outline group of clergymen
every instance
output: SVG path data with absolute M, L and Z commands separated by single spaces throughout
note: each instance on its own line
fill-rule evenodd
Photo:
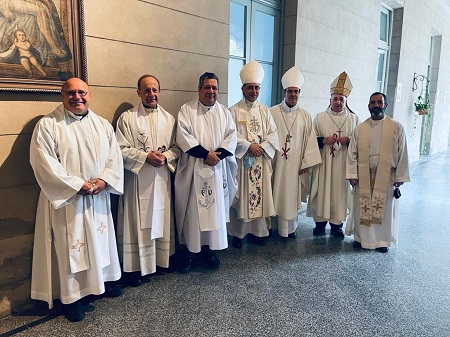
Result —
M 228 109 L 217 101 L 220 80 L 214 73 L 204 73 L 199 79 L 198 98 L 183 105 L 176 119 L 159 105 L 160 84 L 156 76 L 144 75 L 137 82 L 137 93 L 142 102 L 119 117 L 116 133 L 109 122 L 89 109 L 91 93 L 87 84 L 74 77 L 63 84 L 61 92 L 63 104 L 38 122 L 31 140 L 30 161 L 41 189 L 36 218 L 31 297 L 48 302 L 50 309 L 55 298 L 66 306 L 65 316 L 71 321 L 81 321 L 93 307 L 82 299 L 89 295 L 119 296 L 123 291 L 115 281 L 121 278 L 121 264 L 129 284 L 138 286 L 145 275 L 152 274 L 159 268 L 170 268 L 169 259 L 175 251 L 175 233 L 183 246 L 179 270 L 186 273 L 198 262 L 215 269 L 220 263 L 214 251 L 227 248 L 230 234 L 233 247 L 241 248 L 244 237 L 248 242 L 260 245 L 276 229 L 280 237 L 296 238 L 298 210 L 309 193 L 307 213 L 317 223 L 312 233 L 316 236 L 325 235 L 326 224 L 331 224 L 330 236 L 344 238 L 343 223 L 346 219 L 346 235 L 354 234 L 354 247 L 387 252 L 391 242 L 396 242 L 398 222 L 393 221 L 393 189 L 409 179 L 406 140 L 403 126 L 385 115 L 387 104 L 385 95 L 377 92 L 371 95 L 368 106 L 371 117 L 360 124 L 357 116 L 347 107 L 347 98 L 353 87 L 345 71 L 331 84 L 330 106 L 313 119 L 297 102 L 305 79 L 297 67 L 290 68 L 281 79 L 285 96 L 281 103 L 270 108 L 257 101 L 265 71 L 257 61 L 250 61 L 240 71 L 243 99 Z M 120 195 L 116 233 L 111 212 L 110 193 Z M 174 189 L 171 182 L 174 173 Z

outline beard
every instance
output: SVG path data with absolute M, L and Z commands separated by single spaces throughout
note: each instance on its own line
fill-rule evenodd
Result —
M 370 109 L 370 114 L 371 112 L 372 117 L 382 117 L 384 114 L 385 109 L 380 107 L 372 107 L 374 108 Z

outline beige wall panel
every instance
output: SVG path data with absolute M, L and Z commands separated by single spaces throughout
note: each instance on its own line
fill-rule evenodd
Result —
M 229 28 L 228 24 L 229 2 L 216 0 L 210 3 L 205 7 L 213 7 L 212 3 L 217 4 L 219 8 L 215 8 L 208 14 L 218 12 L 223 4 L 227 4 L 222 11 L 223 21 L 210 20 L 209 15 L 203 16 L 199 13 L 193 14 L 184 13 L 184 7 L 190 7 L 190 11 L 201 8 L 200 3 L 208 3 L 204 1 L 177 1 L 173 3 L 176 7 L 183 7 L 182 11 L 169 9 L 164 0 L 164 6 L 155 5 L 149 2 L 96 0 L 89 4 L 86 11 L 86 35 L 128 42 L 134 44 L 153 46 L 164 49 L 181 50 L 196 53 L 213 55 L 219 57 L 228 57 L 229 40 L 228 35 Z M 97 15 L 93 7 L 101 8 L 102 15 Z M 104 52 L 103 59 L 109 58 L 112 54 Z M 133 2 L 131 7 L 127 2 Z M 110 24 L 113 17 L 114 24 Z M 96 16 L 91 18 L 91 13 Z
M 8 188 L 0 188 L 0 199 L 2 202 L 0 205 L 0 239 L 10 238 L 13 237 L 34 232 L 34 226 L 38 197 L 39 197 L 40 189 L 37 184 L 31 184 L 18 187 Z
M 90 85 L 90 89 L 92 93 L 90 107 L 95 113 L 111 122 L 114 126 L 114 123 L 120 114 L 131 107 L 135 98 L 135 90 L 126 88 L 106 87 L 101 87 Z
M 2 106 L 0 116 L 0 135 L 9 134 L 32 133 L 35 125 L 40 118 L 53 110 L 59 104 L 56 102 L 24 102 L 2 101 L 1 106 Z
M 186 1 L 174 0 L 145 0 L 145 2 L 157 4 L 161 6 L 167 7 L 196 16 L 207 18 L 216 21 L 225 23 L 229 23 L 229 0 L 213 0 L 215 1 L 207 0 Z
M 30 164 L 29 163 L 29 150 L 31 135 L 29 134 L 22 135 L 0 136 L 0 147 L 2 150 L 0 153 L 0 188 L 15 186 L 26 184 L 35 183 L 34 175 Z
M 31 266 L 34 234 L 27 234 L 8 239 L 0 239 L 0 264 L 3 268 L 0 268 L 0 291 L 5 289 L 7 287 L 13 285 L 18 282 L 31 278 Z
M 16 283 L 4 289 L 0 288 L 0 318 L 6 317 L 12 314 L 19 313 L 31 309 L 32 306 L 37 303 L 30 299 L 31 280 L 27 279 Z
M 351 59 L 343 55 L 337 55 L 330 51 L 320 51 L 306 46 L 302 46 L 301 51 L 297 52 L 296 63 L 300 68 L 303 71 L 307 73 L 309 72 L 317 74 L 328 75 L 330 80 L 324 83 L 312 83 L 316 86 L 326 87 L 343 71 L 347 72 L 352 80 L 366 80 L 374 78 L 374 71 L 373 69 L 375 60 L 371 63 L 365 60 L 355 59 Z M 335 61 L 332 63 L 324 61 L 326 60 L 331 60 Z M 308 84 L 305 80 L 305 86 Z M 320 57 L 316 56 L 320 53 Z
M 127 44 L 120 42 L 92 38 L 88 38 L 87 43 L 89 66 L 88 70 L 89 82 L 92 85 L 135 88 L 137 79 L 144 73 L 150 73 L 158 77 L 162 84 L 162 89 L 189 91 L 197 90 L 199 76 L 206 71 L 214 72 L 219 76 L 221 91 L 226 91 L 227 83 L 228 59 L 188 53 L 172 50 L 168 50 Z M 111 55 L 105 59 L 104 53 Z
M 110 121 L 115 128 L 117 120 L 122 113 L 140 103 L 140 99 L 136 93 L 136 89 L 134 88 L 97 87 L 91 86 L 90 88 L 94 95 L 91 103 L 91 107 L 94 112 Z M 188 91 L 166 90 L 162 89 L 161 93 L 159 103 L 163 108 L 175 117 L 177 116 L 181 106 L 185 103 L 198 97 L 198 91 Z M 219 102 L 226 105 L 227 97 L 225 93 L 219 93 Z
M 209 20 L 224 23 L 229 23 L 229 0 L 197 0 L 193 1 L 181 0 L 144 0 L 140 1 L 134 0 L 94 0 L 90 1 L 85 1 L 84 9 L 86 13 L 86 21 L 91 22 L 99 19 L 96 15 L 100 10 L 103 14 L 110 7 L 115 8 L 117 12 L 111 11 L 111 15 L 106 18 L 111 18 L 118 19 L 119 13 L 129 18 L 134 18 L 130 15 L 124 15 L 126 13 L 134 8 L 143 8 L 140 6 L 147 6 L 150 8 L 158 8 L 168 10 L 169 16 L 171 12 L 178 12 L 191 15 L 193 21 L 199 18 L 205 18 Z M 146 22 L 150 22 L 152 27 L 155 17 L 155 13 L 150 11 L 147 15 L 143 17 L 141 26 Z M 166 31 L 171 28 L 170 21 L 163 21 L 163 27 Z M 89 36 L 92 32 L 88 30 L 86 32 Z M 110 24 L 111 20 L 106 23 Z M 88 14 L 92 13 L 92 17 Z
M 12 313 L 23 310 L 30 305 L 30 287 L 32 256 L 34 234 L 23 235 L 9 239 L 0 239 L 0 317 L 4 317 Z

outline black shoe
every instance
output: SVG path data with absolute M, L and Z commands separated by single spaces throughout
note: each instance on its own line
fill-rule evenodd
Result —
M 316 236 L 323 236 L 327 233 L 325 233 L 325 228 L 323 227 L 315 227 L 313 230 L 313 235 Z
M 327 233 L 325 233 L 325 228 L 327 224 L 327 221 L 322 221 L 324 222 L 315 222 L 316 227 L 313 230 L 313 235 L 316 236 L 323 236 Z
M 248 242 L 252 243 L 256 245 L 263 246 L 265 245 L 265 238 L 263 237 L 259 237 L 252 234 L 248 234 Z
M 84 319 L 85 317 L 85 313 L 83 309 L 83 306 L 80 300 L 76 301 L 76 302 L 66 305 L 66 309 L 65 316 L 70 322 L 78 322 Z
M 193 258 L 186 256 L 185 256 L 180 263 L 179 270 L 179 272 L 184 273 L 188 273 L 193 270 L 192 269 L 194 264 Z
M 233 236 L 232 241 L 232 246 L 236 248 L 242 248 L 242 239 Z
M 271 228 L 268 230 L 269 234 L 268 236 L 270 237 L 274 237 L 274 230 L 275 229 Z
M 161 267 L 157 266 L 156 268 L 156 272 L 159 273 L 171 273 L 175 271 L 174 267 L 170 265 L 167 267 Z
M 117 297 L 123 294 L 123 290 L 119 285 L 115 284 L 111 284 L 105 283 L 105 291 L 103 294 L 104 297 Z
M 295 238 L 297 237 L 297 233 L 295 232 L 291 232 L 293 233 L 288 234 L 288 238 L 296 239 Z
M 330 224 L 331 228 L 330 233 L 331 236 L 341 239 L 345 238 L 345 236 L 342 230 L 342 226 L 344 225 L 340 224 L 341 225 Z
M 388 253 L 388 247 L 380 247 L 376 248 L 377 251 L 381 253 Z
M 90 303 L 85 303 L 87 304 L 83 304 L 83 309 L 85 313 L 88 312 L 92 312 L 95 308 L 95 306 L 94 305 Z
M 362 248 L 361 243 L 357 241 L 353 241 L 353 248 L 359 249 Z
M 137 287 L 141 285 L 142 285 L 142 280 L 141 273 L 139 272 L 128 272 L 123 274 L 125 274 L 126 282 L 126 284 L 133 287 Z
M 216 254 L 212 251 L 209 251 L 204 257 L 204 261 L 207 267 L 211 268 L 212 269 L 218 268 L 220 264 L 220 261 Z

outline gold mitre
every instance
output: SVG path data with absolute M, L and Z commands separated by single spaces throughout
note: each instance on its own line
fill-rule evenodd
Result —
M 240 72 L 240 76 L 242 84 L 251 83 L 256 83 L 261 84 L 263 80 L 264 76 L 264 69 L 257 61 L 253 60 L 243 66 Z
M 330 94 L 339 94 L 343 95 L 347 97 L 349 96 L 353 87 L 349 77 L 345 71 L 344 71 L 334 80 L 330 86 Z
M 286 89 L 290 87 L 296 87 L 300 89 L 301 89 L 304 83 L 304 77 L 300 70 L 300 69 L 295 66 L 291 68 L 290 68 L 283 76 L 281 80 L 283 88 Z

